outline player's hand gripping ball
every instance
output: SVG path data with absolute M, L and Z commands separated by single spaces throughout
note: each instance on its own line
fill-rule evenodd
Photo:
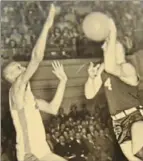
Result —
M 109 22 L 109 17 L 106 15 L 100 12 L 93 12 L 89 14 L 88 14 L 83 21 L 82 27 L 83 29 L 84 34 L 85 32 L 86 37 L 90 39 L 98 42 L 103 41 L 108 37 L 110 31 Z

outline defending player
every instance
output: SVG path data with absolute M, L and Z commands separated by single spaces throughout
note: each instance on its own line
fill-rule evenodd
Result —
M 52 153 L 46 141 L 45 131 L 41 116 L 39 110 L 49 113 L 56 115 L 61 104 L 63 97 L 67 80 L 67 77 L 65 73 L 62 65 L 55 61 L 52 65 L 54 69 L 53 72 L 57 77 L 60 81 L 55 95 L 53 99 L 50 103 L 40 99 L 36 99 L 33 95 L 31 90 L 29 81 L 30 79 L 36 71 L 41 61 L 43 60 L 46 42 L 48 31 L 52 27 L 55 15 L 55 9 L 54 5 L 51 5 L 49 15 L 44 25 L 43 29 L 37 42 L 32 52 L 32 56 L 27 68 L 22 67 L 19 63 L 15 62 L 10 63 L 4 70 L 3 73 L 6 80 L 11 83 L 11 87 L 9 92 L 9 96 L 10 110 L 15 128 L 16 132 L 16 145 L 17 157 L 18 161 L 65 161 L 65 159 Z

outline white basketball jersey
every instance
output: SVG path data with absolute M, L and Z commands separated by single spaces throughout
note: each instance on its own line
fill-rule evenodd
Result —
M 36 108 L 36 102 L 32 93 L 30 86 L 30 84 L 28 84 L 24 95 L 24 104 L 21 104 L 22 108 L 23 109 L 18 110 L 14 108 L 14 102 L 12 99 L 12 94 L 11 89 L 9 93 L 10 110 L 15 128 L 16 132 L 16 143 L 17 157 L 19 161 L 23 161 L 24 160 L 24 156 L 26 153 L 30 153 L 34 154 L 37 158 L 41 158 L 49 152 L 50 152 L 50 149 L 46 141 L 46 138 L 45 131 L 41 116 L 38 108 Z

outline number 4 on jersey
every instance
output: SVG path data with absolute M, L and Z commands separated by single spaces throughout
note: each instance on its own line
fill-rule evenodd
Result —
M 112 90 L 111 79 L 109 77 L 105 82 L 104 86 L 108 88 L 108 90 L 112 91 L 110 90 Z

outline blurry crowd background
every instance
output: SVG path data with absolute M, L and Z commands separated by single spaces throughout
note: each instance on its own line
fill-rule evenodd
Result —
M 83 20 L 86 15 L 92 11 L 100 11 L 113 17 L 116 23 L 118 30 L 118 37 L 125 47 L 127 54 L 131 54 L 138 50 L 142 48 L 143 40 L 143 1 L 102 1 L 96 0 L 98 1 L 71 1 L 67 2 L 61 1 L 60 2 L 56 1 L 57 13 L 54 25 L 50 32 L 46 46 L 45 59 L 76 58 L 95 57 L 99 57 L 101 54 L 100 43 L 97 43 L 87 40 L 82 31 L 81 25 Z M 13 59 L 20 60 L 29 60 L 31 53 L 33 47 L 38 37 L 48 13 L 51 2 L 37 1 L 11 1 L 1 1 L 1 40 L 2 60 L 9 60 Z
M 108 111 L 107 105 L 101 106 L 96 106 L 93 111 L 89 111 L 87 105 L 83 104 L 79 107 L 75 104 L 73 104 L 70 109 L 70 113 L 66 114 L 63 107 L 60 108 L 57 116 L 50 116 L 48 121 L 44 121 L 44 126 L 45 126 L 47 142 L 52 151 L 57 154 L 71 161 L 126 161 L 121 152 L 115 140 L 115 137 L 113 133 L 111 125 L 111 120 Z M 15 132 L 9 112 L 5 116 L 2 120 L 2 144 L 1 142 L 2 148 L 2 161 L 16 161 L 15 140 Z M 71 156 L 75 156 L 73 158 L 69 159 Z

